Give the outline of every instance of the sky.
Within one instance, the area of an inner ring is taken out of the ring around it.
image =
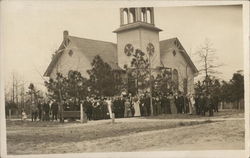
[[[40,1],[36,2],[26,1],[16,1],[6,2],[2,4],[1,19],[2,44],[5,62],[5,82],[6,86],[10,86],[13,72],[20,80],[24,80],[27,84],[31,82],[42,86],[44,81],[42,76],[50,62],[52,53],[58,48],[63,38],[63,31],[68,30],[70,35],[80,37],[112,42],[116,43],[116,34],[111,32],[120,27],[120,22],[119,7],[102,7],[90,6],[86,7],[83,2],[71,3],[63,1],[55,1],[44,3]],[[243,43],[242,20],[242,10],[241,6],[206,6],[198,7],[193,6],[189,7],[158,7],[154,8],[155,22],[155,26],[163,30],[160,34],[160,40],[177,37],[193,60],[194,64],[199,68],[195,54],[201,44],[203,44],[206,38],[210,40],[216,50],[217,62],[224,65],[218,69],[223,73],[219,77],[224,80],[229,80],[234,72],[238,70],[242,70],[244,65],[243,58]]]

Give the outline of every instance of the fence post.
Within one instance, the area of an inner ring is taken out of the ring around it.
[[[112,124],[116,123],[115,122],[115,113],[112,113]]]
[[[82,124],[83,122],[83,106],[81,102],[80,107],[80,120]]]

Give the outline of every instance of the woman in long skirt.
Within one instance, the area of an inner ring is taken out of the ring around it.
[[[135,98],[134,100],[133,107],[135,111],[134,116],[137,117],[141,116],[140,107],[140,102],[138,98]]]
[[[193,114],[193,111],[194,109],[193,110],[195,102],[194,98],[192,94],[190,94],[189,97],[189,114],[193,115],[191,114]]]
[[[169,97],[168,97],[170,104],[171,114],[177,114],[177,109],[175,104],[174,97],[172,93],[171,92]]]
[[[109,99],[108,97],[106,101],[108,110],[109,116],[112,120],[112,102],[110,98]]]

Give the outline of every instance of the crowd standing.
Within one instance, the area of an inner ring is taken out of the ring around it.
[[[150,95],[147,93],[139,96],[132,96],[131,94],[105,98],[106,97],[87,97],[83,104],[86,113],[89,120],[94,120],[112,118],[111,113],[114,113],[116,118],[150,116],[151,114],[150,99]],[[153,111],[153,115],[155,116],[163,114],[188,114],[193,115],[193,114],[205,116],[207,112],[209,116],[213,116],[213,112],[218,112],[218,106],[219,102],[217,97],[212,97],[210,94],[206,95],[205,94],[195,95],[191,94],[185,95],[180,92],[176,94],[171,93],[164,95],[159,95],[152,98]]]
[[[34,121],[43,121],[58,120],[58,115],[59,107],[58,103],[55,100],[47,101],[48,102],[40,100],[37,102],[33,101],[31,102],[30,111],[32,123]],[[27,115],[23,109],[22,111],[22,120],[23,120],[27,119]]]
[[[96,96],[86,97],[81,103],[87,116],[88,120],[92,120],[109,119],[113,117],[112,113],[114,113],[116,118],[140,117],[151,116],[150,96],[148,92],[141,95],[133,96],[130,94],[122,94],[121,96],[109,97],[100,97]],[[180,92],[174,94],[171,92],[164,95],[159,95],[152,97],[153,113],[154,116],[165,114],[188,114],[193,115],[193,114],[205,116],[207,112],[209,116],[213,116],[213,112],[218,112],[218,106],[219,102],[218,97],[214,96],[212,98],[211,94],[201,94],[197,95],[189,94],[185,95]],[[59,118],[59,105],[55,99],[50,101],[38,101],[38,103],[32,102],[31,105],[31,117],[32,121],[38,121],[36,120],[45,121],[57,121]],[[72,99],[62,101],[63,105],[64,111],[80,111],[80,105],[75,103]]]

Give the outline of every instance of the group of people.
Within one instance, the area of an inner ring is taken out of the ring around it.
[[[138,96],[132,96],[131,94],[122,96],[118,96],[110,98],[110,97],[104,98],[106,97],[87,97],[83,103],[83,107],[85,107],[85,111],[89,120],[95,120],[99,119],[112,118],[111,113],[114,113],[116,118],[130,117],[151,116],[151,102],[152,100],[153,111],[153,115],[155,116],[163,114],[190,114],[205,115],[208,111],[209,116],[213,116],[214,111],[218,112],[218,106],[219,102],[217,98],[213,97],[209,94],[205,95],[206,94],[200,94],[195,96],[191,94],[187,95],[180,93],[175,94],[171,93],[164,95],[153,96],[151,101],[148,93]]]
[[[83,109],[87,116],[88,120],[93,120],[108,119],[113,117],[120,118],[132,117],[149,116],[151,115],[151,103],[152,101],[153,115],[155,116],[163,114],[190,114],[205,115],[207,111],[211,117],[214,112],[218,112],[218,107],[219,101],[217,97],[210,94],[206,94],[192,95],[193,94],[185,95],[180,92],[176,94],[170,93],[163,95],[154,96],[151,101],[149,93],[133,96],[131,94],[112,97],[99,97],[97,96],[87,97],[82,101],[75,102],[71,100],[67,101],[63,100],[63,107],[64,111],[80,111],[80,107],[79,103],[83,105]],[[59,104],[55,99],[50,101],[44,102],[39,101],[36,103],[33,101],[31,105],[31,118],[33,122],[38,120],[43,121],[58,120],[59,110]]]
[[[55,100],[50,100],[52,101],[39,101],[37,102],[33,101],[32,100],[30,109],[31,111],[31,118],[32,122],[35,121],[48,121],[52,120],[53,121],[58,119],[58,112],[59,108],[58,104]],[[26,114],[23,109],[22,116],[23,121],[25,118],[26,120]]]

